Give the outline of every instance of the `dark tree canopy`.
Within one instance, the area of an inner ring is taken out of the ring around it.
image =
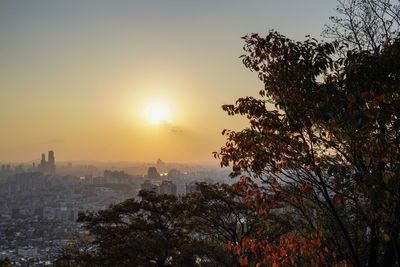
[[[143,191],[139,194],[142,199],[139,203],[133,199],[129,199],[108,209],[93,213],[80,214],[79,220],[89,232],[89,236],[75,243],[73,242],[67,247],[63,256],[60,260],[60,265],[75,266],[170,266],[173,258],[176,267],[178,262],[189,263],[194,259],[186,257],[185,251],[189,237],[183,226],[184,222],[175,219],[181,214],[181,204],[175,196],[161,195],[148,191]]]
[[[242,256],[227,249],[227,244],[238,244],[245,235],[253,235],[254,226],[264,219],[253,210],[243,204],[240,199],[245,196],[236,190],[234,186],[226,185],[213,185],[200,183],[196,192],[188,194],[180,198],[168,195],[162,195],[147,191],[140,191],[141,201],[130,199],[106,209],[94,213],[90,212],[80,215],[79,220],[87,231],[88,235],[72,240],[68,246],[64,249],[63,254],[57,262],[58,266],[205,266],[223,267],[238,266]]]
[[[8,267],[12,266],[12,264],[11,259],[10,261],[7,257],[6,259],[0,259],[0,267]]]
[[[260,92],[260,98],[245,97],[237,100],[236,104],[222,107],[231,115],[243,115],[249,119],[249,127],[239,131],[223,131],[227,138],[227,143],[216,156],[220,157],[222,166],[232,165],[235,174],[242,174],[244,187],[250,199],[264,199],[258,205],[268,213],[282,206],[285,214],[291,209],[296,210],[291,217],[298,222],[298,228],[291,233],[299,240],[306,239],[310,245],[317,243],[321,253],[306,255],[297,264],[308,258],[312,265],[330,264],[326,256],[331,255],[335,262],[350,262],[356,266],[389,266],[399,263],[400,169],[400,39],[390,39],[379,51],[359,50],[349,50],[342,42],[320,43],[311,38],[303,42],[295,42],[276,32],[271,32],[265,37],[254,34],[245,37],[243,62],[247,68],[258,73],[265,86]],[[286,265],[297,260],[291,258],[287,245],[282,244],[264,255],[264,263]],[[265,246],[274,245],[269,236],[265,236]],[[279,247],[286,250],[280,254]]]

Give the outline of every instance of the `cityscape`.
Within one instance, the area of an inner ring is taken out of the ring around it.
[[[0,267],[381,267],[400,267],[400,0],[145,0],[0,0]]]
[[[84,230],[80,228],[77,222],[79,212],[101,210],[130,198],[136,198],[139,190],[150,190],[158,193],[179,196],[196,190],[196,183],[200,182],[215,183],[230,183],[229,170],[200,166],[189,166],[182,164],[168,164],[159,159],[153,164],[135,164],[136,173],[147,168],[147,172],[131,174],[122,170],[104,169],[100,167],[83,165],[74,167],[71,163],[62,164],[56,162],[55,151],[48,151],[46,161],[46,154],[42,153],[40,162],[33,162],[31,166],[2,164],[0,175],[0,209],[1,213],[0,236],[0,259],[10,259],[18,266],[52,266],[53,261],[58,257],[62,249],[71,237],[81,235]]]

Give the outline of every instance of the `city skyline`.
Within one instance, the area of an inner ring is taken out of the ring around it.
[[[239,129],[246,125],[244,120],[230,117],[220,109],[222,105],[234,102],[238,97],[245,95],[256,95],[262,85],[255,74],[245,69],[239,57],[242,53],[242,36],[255,32],[265,34],[270,29],[275,29],[293,39],[302,40],[309,34],[319,39],[324,24],[329,22],[328,17],[334,13],[336,1],[323,1],[312,0],[293,3],[289,1],[254,1],[250,2],[234,1],[150,1],[142,2],[112,1],[65,1],[61,2],[33,1],[1,1],[0,6],[0,34],[2,42],[0,49],[0,121],[2,128],[0,135],[0,162],[32,162],[41,151],[56,150],[59,161],[87,160],[104,161],[132,161],[153,162],[158,158],[171,162],[219,164],[211,155],[224,144],[223,129]]]

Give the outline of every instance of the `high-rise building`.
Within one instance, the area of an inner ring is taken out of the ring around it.
[[[41,159],[40,163],[38,167],[39,171],[44,172],[46,171],[46,160],[45,155],[43,152],[41,155]]]
[[[160,175],[157,170],[156,167],[150,167],[148,168],[147,177],[149,179],[159,179],[160,177]]]
[[[173,169],[169,170],[167,175],[168,179],[176,179],[183,178],[184,176],[184,174],[178,170],[176,169]]]
[[[141,190],[152,191],[157,192],[158,194],[159,190],[159,187],[151,182],[150,180],[146,180],[142,185],[141,183]]]
[[[171,181],[167,180],[163,180],[160,186],[160,194],[165,194],[172,195],[176,196],[177,194],[177,185]]]
[[[51,173],[55,173],[55,162],[54,151],[49,151],[48,154],[47,171],[47,172]]]
[[[49,173],[54,174],[55,172],[55,167],[56,169],[55,162],[54,151],[49,151],[48,154],[48,160],[46,163],[46,157],[44,153],[41,154],[41,160],[39,165],[38,166],[38,170],[41,172],[45,173]]]
[[[165,168],[166,164],[160,159],[159,158],[156,162],[157,169],[161,172],[165,172],[166,170]]]

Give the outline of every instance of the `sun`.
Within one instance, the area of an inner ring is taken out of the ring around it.
[[[159,124],[167,122],[170,122],[171,118],[171,115],[169,107],[167,105],[158,103],[152,103],[147,106],[146,111],[146,120],[151,123],[154,124]]]

